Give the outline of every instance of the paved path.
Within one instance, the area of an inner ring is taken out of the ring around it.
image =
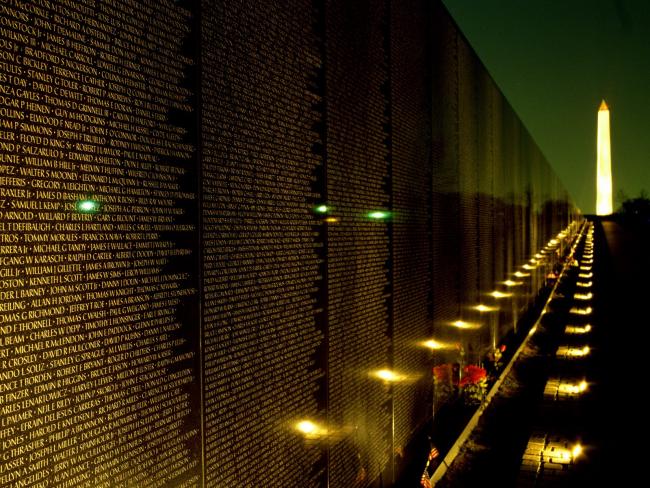
[[[593,228],[593,259],[588,238],[578,248],[579,267],[574,267],[565,277],[539,330],[515,365],[502,390],[487,411],[439,487],[511,486],[540,488],[601,486],[624,487],[650,486],[650,402],[642,399],[650,389],[650,232],[636,228],[625,228],[613,222],[596,222]],[[642,448],[633,448],[630,442],[635,439],[641,440]],[[591,314],[580,314],[590,307]]]
[[[601,474],[600,479],[608,479],[611,486],[650,486],[650,411],[650,400],[642,399],[650,390],[650,228],[625,228],[613,222],[603,222],[602,277],[600,282],[602,334],[601,342],[603,349],[600,362],[602,386],[602,394],[599,400],[600,412],[599,425],[602,429],[602,446],[595,470]],[[631,441],[640,441],[641,448],[632,447]]]

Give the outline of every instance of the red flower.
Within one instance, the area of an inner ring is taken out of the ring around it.
[[[456,375],[454,375],[453,365],[449,364],[442,364],[433,368],[433,373],[434,379],[438,382],[452,383],[457,386],[461,386],[461,387],[472,384],[477,384],[488,377],[485,369],[481,367],[473,365],[468,365],[463,368],[462,373],[462,378],[459,385],[458,376],[458,371],[456,371]]]
[[[438,381],[451,382],[452,374],[452,368],[451,364],[443,364],[438,366],[433,367],[433,372],[434,378]]]
[[[488,376],[485,369],[481,367],[473,365],[468,365],[463,368],[463,375],[459,385],[462,387],[471,384],[478,384]]]

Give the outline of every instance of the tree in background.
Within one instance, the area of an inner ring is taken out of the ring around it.
[[[650,198],[648,198],[648,193],[644,190],[642,190],[637,198],[630,198],[621,190],[618,195],[618,199],[622,202],[620,207],[616,213],[626,221],[650,222]]]

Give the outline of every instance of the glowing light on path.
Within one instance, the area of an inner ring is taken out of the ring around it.
[[[558,347],[558,349],[556,352],[556,356],[562,358],[571,358],[582,357],[586,356],[590,354],[591,350],[589,346],[585,346],[581,348],[577,347],[572,347],[563,345]]]
[[[590,315],[593,311],[591,307],[581,308],[577,307],[573,307],[569,310],[571,314],[580,315]]]
[[[611,160],[609,109],[603,99],[598,112],[597,146],[597,192],[596,215],[609,215],[613,212]]]
[[[579,444],[578,444],[573,448],[572,453],[573,458],[576,458],[582,454],[583,450],[582,446]]]
[[[568,334],[585,334],[590,332],[592,328],[590,324],[588,324],[584,326],[580,326],[568,325],[565,329],[565,333]]]
[[[583,381],[578,384],[570,383],[560,383],[559,388],[559,392],[562,393],[571,394],[575,395],[583,393],[587,390],[588,386],[587,382],[583,380]]]

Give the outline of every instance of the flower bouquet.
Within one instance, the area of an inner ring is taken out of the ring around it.
[[[468,365],[463,368],[462,378],[460,381],[460,385],[463,397],[466,404],[474,405],[482,403],[483,400],[487,392],[487,386],[488,386],[486,369],[475,365]]]
[[[446,398],[450,397],[452,393],[459,390],[465,403],[471,405],[480,404],[485,396],[488,384],[487,379],[487,373],[485,369],[479,366],[473,365],[467,365],[461,369],[458,363],[451,364],[447,363],[433,367],[433,375],[436,395],[441,398]]]

